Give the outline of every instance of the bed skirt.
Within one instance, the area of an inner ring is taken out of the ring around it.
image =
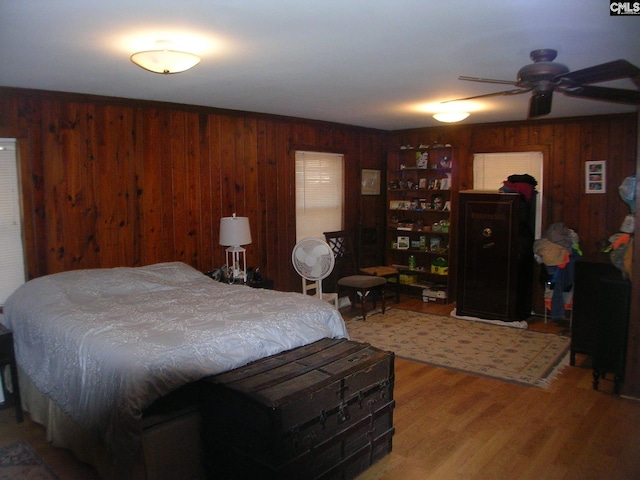
[[[200,480],[205,478],[202,453],[202,421],[200,411],[195,402],[182,402],[180,397],[174,397],[168,402],[155,404],[143,418],[142,448],[137,457],[130,476],[131,480]],[[63,412],[49,399],[36,388],[30,379],[23,371],[19,370],[19,378],[23,407],[30,415],[31,419],[45,427],[47,440],[55,446],[70,450],[81,461],[94,467],[103,480],[119,480],[124,477],[104,444],[90,435],[76,422]]]

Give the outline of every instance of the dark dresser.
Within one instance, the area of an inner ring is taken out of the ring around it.
[[[572,339],[570,361],[571,365],[575,365],[575,353],[590,355],[593,360],[594,375],[593,386],[597,390],[600,379],[605,377],[607,373],[613,374],[616,394],[624,377],[625,361],[631,292],[631,282],[623,277],[622,272],[612,264],[608,254],[600,252],[577,260],[575,267]]]

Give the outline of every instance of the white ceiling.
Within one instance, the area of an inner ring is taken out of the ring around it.
[[[529,62],[529,51],[547,47],[558,50],[558,61],[575,70],[621,58],[640,66],[640,16],[610,17],[608,0],[307,0],[108,0],[101,2],[84,0],[0,0],[0,85],[173,102],[308,118],[392,130],[438,125],[431,117],[440,101],[514,88],[508,86],[459,81],[458,75],[514,80],[518,69]],[[183,74],[157,75],[138,68],[128,58],[134,51],[150,49],[157,40],[172,40],[176,49],[188,48],[203,58],[200,64]],[[511,97],[491,97],[467,104],[472,114],[464,123],[524,120],[527,115],[529,93]],[[551,114],[543,118],[631,112],[637,107],[568,97],[556,92]],[[630,80],[619,80],[609,86],[636,88]],[[415,110],[417,104],[435,104],[422,111]],[[190,37],[190,47],[183,46],[183,35]]]

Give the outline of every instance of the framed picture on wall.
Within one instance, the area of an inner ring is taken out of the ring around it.
[[[585,164],[585,193],[591,194],[592,193],[606,193],[606,161],[587,161]]]
[[[361,195],[380,195],[380,182],[381,174],[380,170],[366,169],[362,169],[361,176]]]

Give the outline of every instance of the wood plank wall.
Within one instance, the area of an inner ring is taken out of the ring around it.
[[[636,114],[478,125],[459,125],[386,132],[315,121],[177,105],[0,87],[0,137],[17,137],[23,188],[24,233],[29,278],[71,269],[143,265],[161,261],[181,260],[203,271],[224,263],[224,249],[218,245],[218,218],[235,213],[249,217],[254,241],[247,249],[249,265],[261,267],[279,290],[299,290],[299,280],[289,261],[295,239],[293,148],[303,148],[342,152],[346,160],[346,194],[345,227],[355,233],[359,223],[364,226],[383,225],[385,195],[360,197],[360,168],[384,169],[386,150],[402,144],[449,142],[458,148],[459,189],[471,188],[473,152],[541,150],[545,155],[545,212],[543,228],[560,221],[578,231],[585,254],[596,251],[598,243],[617,231],[628,208],[620,199],[616,189],[625,177],[635,172],[638,143]],[[607,160],[607,194],[584,194],[584,161]],[[640,397],[640,354],[627,355],[634,369],[625,389]],[[632,319],[633,343],[637,348],[640,319]],[[639,298],[635,282],[634,298]]]
[[[235,214],[249,217],[254,242],[247,246],[248,265],[260,267],[268,278],[274,279],[277,290],[299,290],[301,281],[291,266],[290,253],[295,243],[294,170],[294,148],[340,152],[345,155],[346,193],[345,227],[355,233],[358,225],[374,226],[385,197],[361,197],[359,190],[360,168],[379,168],[384,155],[384,132],[329,123],[194,107],[69,94],[5,88],[0,90],[0,136],[18,136],[23,182],[26,248],[29,278],[72,269],[123,266],[138,266],[164,261],[183,261],[204,272],[225,262],[224,248],[218,245],[220,217]]]
[[[599,244],[617,231],[630,208],[619,198],[618,187],[625,177],[632,175],[636,170],[637,119],[635,114],[616,115],[554,120],[541,120],[500,124],[457,125],[392,132],[389,145],[417,145],[421,143],[450,143],[458,148],[458,167],[459,190],[470,189],[473,185],[473,153],[516,151],[542,151],[544,155],[544,203],[542,225],[543,232],[550,224],[561,222],[578,232],[582,249],[587,254],[597,251]],[[591,160],[606,160],[607,190],[606,194],[585,194],[584,175],[585,162]]]

